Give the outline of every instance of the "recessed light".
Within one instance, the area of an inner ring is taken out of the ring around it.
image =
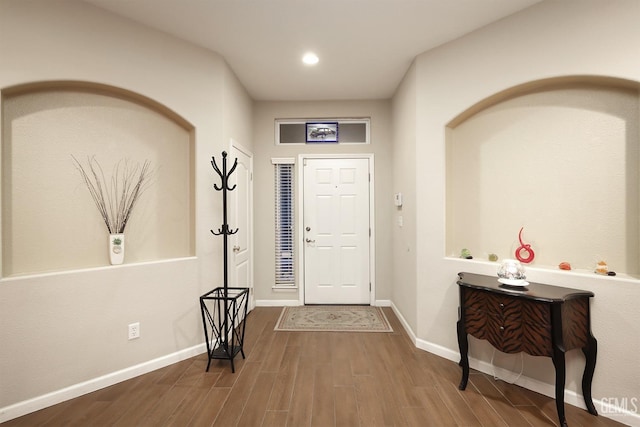
[[[314,65],[318,63],[319,59],[317,55],[311,52],[308,52],[303,56],[302,61],[307,65]]]

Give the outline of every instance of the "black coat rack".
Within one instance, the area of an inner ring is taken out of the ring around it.
[[[243,347],[248,301],[249,288],[228,287],[228,237],[238,232],[237,228],[233,230],[229,228],[227,213],[227,192],[235,189],[237,185],[229,186],[229,178],[236,169],[238,162],[236,158],[231,169],[227,172],[227,153],[222,151],[222,169],[219,168],[213,156],[210,164],[221,179],[221,185],[214,184],[214,189],[223,193],[223,223],[217,231],[211,230],[211,233],[217,236],[223,235],[223,286],[216,288],[200,297],[200,303],[208,357],[207,372],[213,359],[221,359],[230,360],[232,372],[235,372],[233,359],[239,352],[245,358]]]
[[[215,159],[213,156],[211,162],[213,168],[220,177],[221,179],[221,185],[214,184],[214,189],[218,191],[222,191],[223,199],[223,223],[217,232],[210,230],[213,235],[223,235],[223,266],[224,270],[223,277],[224,288],[228,289],[228,236],[237,233],[239,229],[231,230],[229,228],[227,214],[227,191],[233,191],[237,186],[229,187],[229,178],[235,170],[237,166],[237,157],[231,169],[227,174],[227,153],[223,151],[222,154],[222,172],[216,163]]]

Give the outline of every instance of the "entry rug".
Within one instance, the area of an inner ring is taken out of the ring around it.
[[[320,331],[343,332],[394,332],[391,327],[381,307],[363,306],[297,306],[295,307],[284,307],[274,330],[279,331]]]

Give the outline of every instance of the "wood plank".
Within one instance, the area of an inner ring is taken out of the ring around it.
[[[288,411],[277,411],[267,410],[261,426],[264,427],[281,427],[286,426],[287,419],[288,415]]]
[[[262,328],[262,332],[257,338],[254,347],[260,350],[258,351],[252,351],[247,355],[247,359],[253,362],[261,362],[267,354],[266,351],[271,345],[272,341],[277,333],[273,330],[276,323],[276,319],[267,319],[262,325],[258,326]]]
[[[516,408],[512,406],[509,402],[492,383],[495,380],[489,380],[485,375],[470,375],[469,383],[467,387],[475,387],[482,395],[485,399],[505,421],[507,425],[511,426],[518,425],[528,425],[528,423]]]
[[[212,425],[227,401],[231,392],[231,388],[212,387],[209,391],[190,420],[187,425],[190,427],[208,427]]]
[[[309,426],[311,421],[311,412],[313,397],[314,379],[315,373],[313,368],[313,364],[309,363],[309,360],[302,357],[301,351],[298,368],[296,374],[290,409],[287,420],[287,426]]]
[[[250,427],[257,426],[262,424],[276,376],[276,374],[272,372],[260,372],[257,376],[256,381],[245,405],[237,425]]]
[[[383,394],[379,383],[371,376],[358,376],[354,378],[356,401],[358,406],[359,422],[360,426],[381,426],[385,425],[385,416]]]
[[[117,420],[113,425],[120,427],[127,427],[133,425],[139,425],[146,416],[157,404],[172,387],[172,385],[166,384],[152,384],[142,391],[136,396],[132,396],[130,401],[128,403],[128,409]]]
[[[370,360],[366,352],[362,338],[364,334],[357,334],[354,338],[351,347],[349,364],[351,369],[352,375],[371,375]]]
[[[181,403],[188,394],[191,388],[187,386],[177,386],[177,385],[170,388],[151,410],[147,412],[143,418],[135,425],[142,427],[152,427],[164,424],[166,420],[170,418],[173,413],[176,412]]]
[[[316,427],[335,426],[335,412],[334,393],[332,367],[331,363],[323,363],[315,367],[311,420],[311,426]]]
[[[462,397],[473,412],[475,416],[481,423],[484,427],[507,427],[507,423],[496,410],[478,391],[478,390],[469,383],[465,391],[461,391],[460,396]]]
[[[457,424],[454,417],[440,395],[440,389],[435,387],[420,387],[419,390],[423,397],[422,402],[428,416],[428,424],[440,426],[456,426]],[[415,415],[422,415],[424,412],[414,411]],[[424,424],[415,424],[418,425],[426,425]],[[411,408],[406,408],[410,410]]]
[[[214,422],[213,426],[226,426],[235,424],[242,414],[244,406],[248,399],[259,373],[260,366],[260,362],[246,362],[242,371],[237,376],[237,380],[234,384],[228,397],[220,412]]]
[[[268,348],[265,349],[263,359],[262,371],[271,372],[277,372],[282,362],[285,352],[288,339],[287,333],[275,332]]]
[[[295,382],[300,356],[301,349],[299,345],[287,347],[277,374],[270,399],[267,409],[271,411],[284,411],[289,410],[295,386]]]
[[[448,382],[444,383],[439,383],[437,387],[439,391],[439,396],[449,410],[457,425],[468,426],[482,426],[482,424],[468,403],[461,394],[462,393],[455,384]]]
[[[332,364],[333,384],[336,386],[353,386],[353,381],[352,366],[350,362],[353,344],[355,334],[351,333],[342,333],[340,334],[335,334],[331,337],[332,357]]]
[[[192,387],[188,387],[185,397],[178,406],[167,419],[166,424],[167,427],[174,426],[179,427],[186,426],[194,418],[194,414],[198,414],[198,411],[202,408],[209,397],[213,387],[206,388]]]
[[[359,427],[358,407],[356,397],[355,386],[334,386],[335,406],[335,427]]]

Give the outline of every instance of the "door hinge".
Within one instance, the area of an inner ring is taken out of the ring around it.
[[[372,288],[371,281],[369,284],[369,290],[371,293]]]
[[[369,237],[371,237],[371,228],[369,228]]]

